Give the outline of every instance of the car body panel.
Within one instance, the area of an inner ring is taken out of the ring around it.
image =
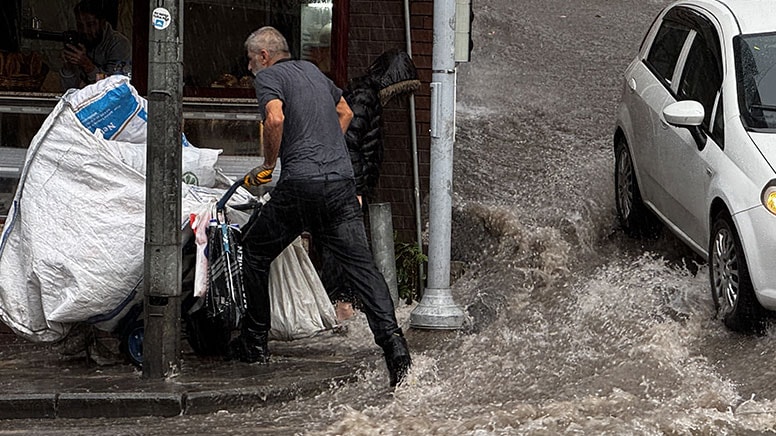
[[[702,256],[707,257],[713,216],[712,204],[724,204],[740,237],[758,301],[767,309],[776,311],[776,268],[771,267],[776,249],[776,217],[765,209],[760,198],[763,187],[770,181],[776,179],[776,133],[746,131],[740,115],[734,57],[733,38],[738,34],[776,33],[776,9],[770,0],[731,1],[709,0],[689,0],[672,3],[661,12],[649,30],[637,55],[625,71],[616,128],[625,138],[631,153],[634,169],[643,201],[676,235]],[[662,112],[665,107],[680,100],[680,83],[690,52],[695,30],[691,30],[676,61],[671,79],[661,79],[647,60],[666,16],[678,6],[706,18],[698,32],[712,32],[718,34],[721,83],[713,105],[707,132],[717,132],[716,119],[720,105],[725,132],[708,136],[705,145],[700,145],[688,127],[672,126],[666,122]]]

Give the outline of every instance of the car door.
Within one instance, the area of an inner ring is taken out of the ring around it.
[[[665,127],[661,121],[661,110],[675,100],[673,94],[672,87],[678,75],[676,70],[677,64],[690,31],[689,27],[675,18],[676,9],[667,12],[659,24],[644,59],[631,65],[626,74],[626,90],[623,95],[623,105],[629,109],[632,129],[630,140],[634,164],[638,172],[639,185],[642,197],[645,202],[660,212],[664,206],[662,188],[659,182],[661,159],[657,145]]]
[[[689,10],[684,21],[692,27],[678,65],[679,78],[675,85],[676,101],[689,100],[700,102],[704,108],[705,116],[700,128],[704,143],[694,136],[688,128],[668,125],[660,112],[662,130],[656,144],[661,161],[658,179],[663,196],[661,208],[665,219],[675,226],[675,230],[699,251],[705,250],[708,233],[708,191],[715,169],[711,163],[721,151],[720,142],[724,136],[720,131],[722,126],[721,88],[723,75],[719,34],[709,18]]]

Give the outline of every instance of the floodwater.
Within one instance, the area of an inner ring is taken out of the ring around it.
[[[335,387],[314,398],[304,398],[246,413],[221,413],[165,419],[63,421],[29,424],[37,434],[107,433],[116,434],[179,434],[442,435],[552,435],[560,434],[621,435],[762,435],[776,430],[775,331],[756,337],[729,333],[715,317],[709,289],[707,265],[668,234],[646,241],[629,240],[617,227],[613,199],[613,156],[610,140],[622,74],[654,16],[668,2],[652,0],[476,0],[473,60],[459,69],[453,241],[453,258],[465,264],[465,274],[453,284],[453,297],[470,315],[463,330],[453,332],[408,330],[415,363],[407,383],[392,393],[386,389],[385,368],[378,358],[365,364],[358,383]],[[363,316],[356,316],[346,337],[337,337],[333,346],[357,349],[373,347]],[[397,314],[406,328],[413,306],[402,306]]]

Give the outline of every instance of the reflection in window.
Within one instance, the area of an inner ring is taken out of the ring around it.
[[[309,60],[318,66],[322,71],[326,73],[331,71],[331,41],[332,19],[332,1],[316,1],[301,5],[301,27],[300,50],[300,59]]]
[[[647,58],[647,62],[661,79],[670,84],[679,55],[689,32],[687,28],[671,21],[664,21],[655,38]]]
[[[776,128],[776,34],[762,34],[764,35],[738,36],[734,38],[734,46],[739,97],[739,105],[745,124],[751,128]]]

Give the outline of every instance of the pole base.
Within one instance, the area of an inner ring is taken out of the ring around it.
[[[429,329],[458,329],[462,327],[464,320],[464,312],[454,301],[450,289],[437,289],[427,288],[419,304],[412,312],[410,318],[410,327],[414,328]]]

